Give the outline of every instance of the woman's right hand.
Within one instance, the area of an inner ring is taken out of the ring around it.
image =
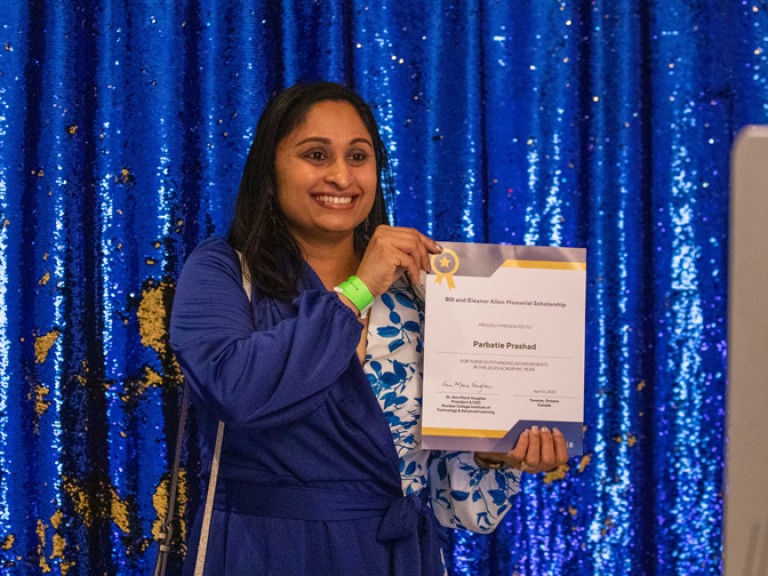
[[[355,275],[362,280],[374,296],[382,295],[406,270],[414,283],[418,281],[421,270],[426,271],[431,270],[430,255],[443,252],[439,244],[413,228],[395,227],[379,224],[370,240],[368,246]]]

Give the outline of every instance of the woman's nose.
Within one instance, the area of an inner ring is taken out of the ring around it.
[[[326,181],[335,184],[339,189],[344,189],[351,185],[354,180],[354,177],[348,165],[343,159],[339,159],[328,166],[328,170],[326,174]]]

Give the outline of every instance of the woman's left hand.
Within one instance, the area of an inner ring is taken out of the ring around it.
[[[546,427],[539,428],[535,425],[529,430],[525,430],[521,435],[515,447],[507,453],[499,452],[476,452],[480,460],[490,463],[502,462],[524,472],[533,474],[552,470],[566,463],[568,458],[568,452],[563,434],[556,427],[551,431]]]

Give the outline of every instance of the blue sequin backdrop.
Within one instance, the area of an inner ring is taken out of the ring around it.
[[[10,574],[149,574],[164,506],[182,382],[165,337],[173,286],[185,257],[202,238],[226,231],[242,167],[259,113],[272,92],[300,80],[327,79],[349,83],[373,105],[394,160],[398,223],[418,227],[438,239],[586,247],[589,252],[586,378],[586,454],[556,474],[528,478],[504,524],[489,538],[454,532],[449,563],[450,574],[671,575],[720,573],[725,374],[728,171],[730,146],[740,126],[768,121],[768,7],[763,0],[423,1],[312,1],[238,2],[231,0],[0,0],[0,571]],[[181,494],[187,517],[199,495],[194,443],[189,441]]]

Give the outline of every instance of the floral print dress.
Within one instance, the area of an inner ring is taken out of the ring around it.
[[[510,467],[488,471],[475,465],[472,452],[422,450],[420,426],[422,399],[423,349],[423,309],[404,285],[397,284],[375,301],[370,313],[367,352],[363,368],[388,422],[398,455],[404,496],[429,489],[434,512],[441,525],[485,533],[493,531],[510,507],[510,501],[519,491],[520,472]]]

